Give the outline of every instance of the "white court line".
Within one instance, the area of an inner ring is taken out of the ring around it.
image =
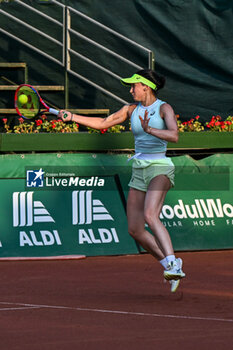
[[[136,316],[153,317],[181,319],[194,320],[208,321],[227,322],[233,322],[233,319],[216,318],[206,317],[178,315],[162,314],[150,313],[136,312],[113,310],[89,308],[73,307],[63,306],[51,305],[47,305],[19,303],[5,302],[0,302],[0,304],[14,305],[23,306],[22,310],[23,309],[27,307],[30,309],[31,308],[36,308],[59,309],[63,310],[82,311],[90,312],[103,313],[113,314],[124,315]],[[5,310],[7,309],[2,309]]]
[[[31,306],[27,307],[25,306],[23,307],[18,307],[4,308],[0,308],[0,311],[11,311],[24,310],[33,309],[37,309],[40,307],[36,306]],[[7,302],[6,304],[8,304]]]

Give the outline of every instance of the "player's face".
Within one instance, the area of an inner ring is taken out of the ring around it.
[[[145,98],[145,94],[144,85],[143,85],[140,83],[135,83],[131,85],[131,87],[130,92],[134,100],[135,101],[139,102],[143,100]]]

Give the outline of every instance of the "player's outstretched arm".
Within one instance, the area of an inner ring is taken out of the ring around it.
[[[97,117],[88,117],[75,114],[73,114],[70,112],[65,110],[61,110],[59,113],[58,117],[62,119],[64,121],[73,121],[78,123],[79,124],[96,129],[106,129],[115,125],[120,124],[126,120],[130,115],[130,110],[132,109],[130,105],[126,105],[121,108],[121,109],[105,118]]]

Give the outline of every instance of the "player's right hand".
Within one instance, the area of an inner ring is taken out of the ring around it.
[[[61,118],[64,122],[71,121],[72,119],[72,113],[68,111],[64,110],[60,110],[58,116],[58,118]]]

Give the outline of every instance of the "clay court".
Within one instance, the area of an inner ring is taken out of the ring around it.
[[[227,251],[199,252],[187,252],[179,254],[184,262],[184,270],[187,275],[176,294],[170,293],[168,284],[163,283],[161,266],[149,255],[105,257],[91,257],[79,260],[43,261],[1,261],[0,315],[1,349],[13,350],[20,349],[28,350],[99,349],[191,349],[224,349],[233,347],[233,251]]]

